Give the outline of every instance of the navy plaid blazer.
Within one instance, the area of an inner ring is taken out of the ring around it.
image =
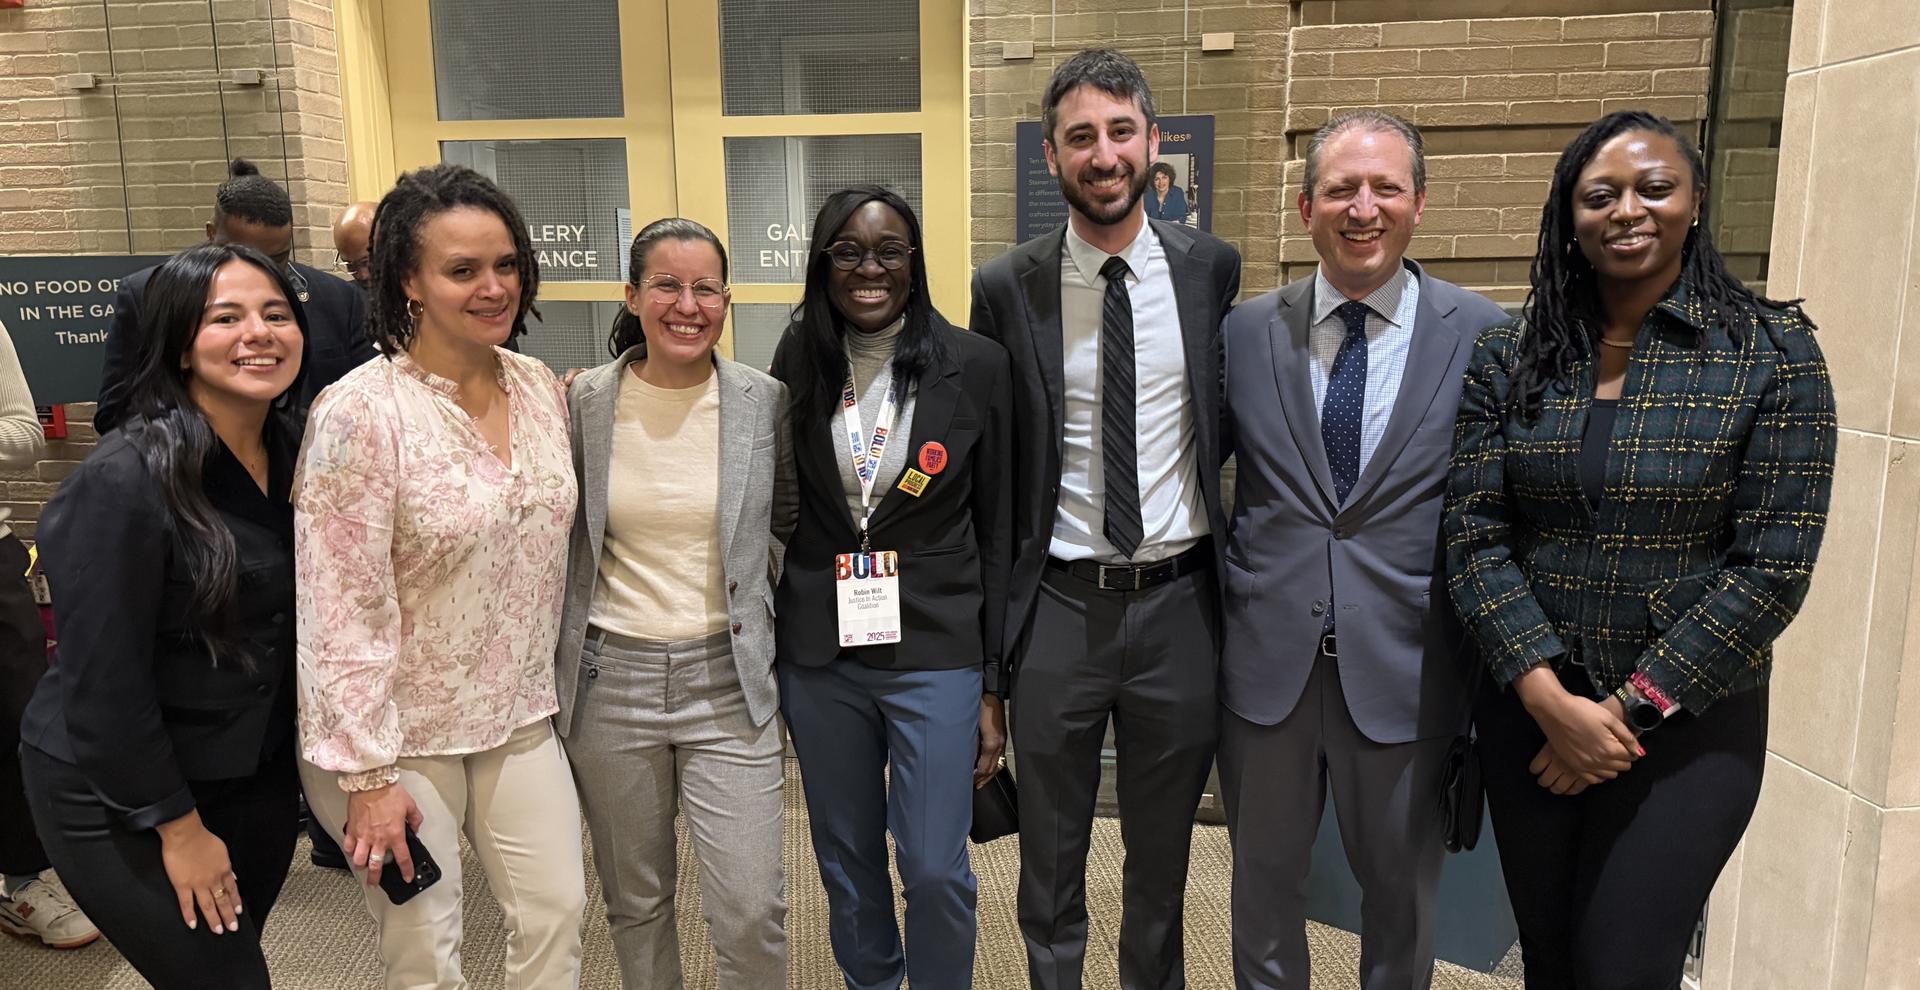
[[[1698,714],[1723,696],[1767,682],[1773,644],[1803,603],[1823,532],[1835,459],[1836,421],[1831,382],[1811,325],[1798,310],[1766,310],[1736,337],[1681,283],[1647,317],[1637,337],[1606,459],[1604,499],[1596,508],[1582,493],[1578,464],[1598,366],[1590,353],[1574,365],[1566,379],[1548,384],[1536,422],[1521,421],[1512,378],[1525,328],[1517,318],[1483,330],[1468,365],[1456,427],[1443,523],[1449,591],[1495,682],[1503,686],[1535,665],[1582,665],[1597,694],[1611,691],[1638,670],[1681,706]]]

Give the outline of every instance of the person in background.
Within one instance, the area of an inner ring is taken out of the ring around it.
[[[1107,725],[1113,724],[1119,812],[1125,851],[1118,971],[1125,990],[1173,990],[1184,985],[1183,915],[1193,820],[1213,764],[1218,722],[1219,601],[1216,548],[1226,535],[1219,484],[1220,326],[1239,291],[1240,255],[1204,231],[1146,218],[1142,204],[1159,141],[1153,97],[1141,67],[1118,51],[1089,49],[1059,64],[1042,97],[1045,154],[1070,209],[1068,223],[981,266],[974,278],[972,329],[1006,347],[1013,367],[1015,550],[1003,645],[1014,669],[1013,730],[1018,755],[1021,870],[1018,913],[1035,990],[1080,990],[1087,946],[1086,867]]]
[[[34,827],[16,754],[22,713],[47,668],[46,630],[27,578],[29,555],[10,524],[11,508],[0,504],[0,930],[58,949],[80,948],[99,938],[99,931],[75,903],[51,865]],[[0,323],[0,466],[12,470],[30,469],[45,449],[45,435],[9,331]]]
[[[347,206],[336,219],[332,229],[332,238],[336,248],[336,267],[349,275],[354,285],[364,292],[369,289],[371,281],[369,266],[372,224],[377,204],[366,201],[358,201]]]
[[[804,294],[774,355],[773,375],[788,387],[801,505],[775,602],[781,707],[800,763],[814,849],[828,898],[833,952],[849,990],[898,988],[904,978],[916,990],[962,990],[973,986],[977,891],[967,848],[973,791],[998,771],[1005,735],[1002,628],[1012,547],[1011,491],[1007,471],[1014,425],[1008,361],[998,344],[952,327],[932,306],[921,228],[909,204],[888,189],[866,185],[829,194],[814,221]],[[866,552],[897,554],[897,617],[882,630],[851,631],[839,623],[843,565]],[[892,833],[905,903],[904,953],[888,866],[887,834]],[[897,633],[890,641],[870,642],[873,631]]]
[[[1475,715],[1485,785],[1530,990],[1573,987],[1666,990],[1679,987],[1687,948],[1711,889],[1753,815],[1766,759],[1772,645],[1803,603],[1824,532],[1837,444],[1833,388],[1811,322],[1796,304],[1759,298],[1730,273],[1708,234],[1706,170],[1699,151],[1668,119],[1628,110],[1598,119],[1566,146],[1553,171],[1523,314],[1481,333],[1463,385],[1444,519],[1449,589],[1490,673]]]
[[[570,531],[577,498],[564,393],[545,365],[500,346],[522,323],[537,293],[539,274],[524,222],[511,200],[486,178],[462,166],[440,165],[406,173],[380,203],[374,223],[370,325],[383,353],[328,388],[312,410],[294,493],[297,528],[301,773],[312,811],[341,841],[351,866],[366,879],[365,901],[376,926],[388,988],[463,988],[461,835],[469,839],[510,931],[504,967],[509,986],[570,987],[578,982],[585,892],[578,797],[550,717],[558,710],[553,675]],[[437,864],[441,879],[398,906],[376,885],[387,869],[415,881],[410,831]]]
[[[365,331],[366,305],[363,294],[343,281],[292,260],[294,240],[292,203],[284,189],[259,173],[258,167],[244,159],[234,159],[229,167],[229,179],[216,190],[213,218],[205,224],[209,242],[242,244],[258,250],[279,266],[307,315],[310,358],[301,389],[286,399],[295,415],[296,428],[304,422],[305,411],[319,392],[375,353]],[[143,288],[155,269],[149,268],[132,273],[121,281],[106,339],[94,427],[103,436],[124,419],[133,371],[133,356],[139,352]]]
[[[1472,691],[1439,565],[1440,518],[1462,371],[1478,331],[1505,316],[1497,304],[1433,276],[1404,255],[1424,211],[1426,171],[1420,132],[1383,110],[1361,109],[1335,115],[1308,141],[1298,210],[1320,260],[1313,274],[1237,307],[1225,324],[1226,454],[1238,455],[1233,522],[1226,542],[1219,771],[1233,853],[1232,931],[1235,978],[1242,990],[1306,990],[1312,969],[1306,932],[1308,875],[1329,789],[1348,863],[1361,889],[1361,984],[1369,990],[1425,988],[1433,973],[1436,894],[1444,858],[1440,790],[1448,746],[1467,728]]]
[[[715,355],[728,313],[727,260],[718,236],[695,221],[672,217],[647,224],[632,242],[626,301],[608,344],[615,360],[584,373],[569,389],[574,461],[584,510],[576,514],[556,670],[562,735],[591,830],[612,939],[625,987],[676,990],[683,985],[676,917],[676,811],[683,809],[699,866],[702,911],[710,930],[720,990],[756,990],[787,985],[783,849],[783,744],[777,719],[771,567],[794,524],[793,464],[786,427],[787,389],[763,373]]]
[[[126,960],[157,990],[264,990],[271,982],[259,938],[287,874],[296,836],[293,517],[289,496],[297,436],[279,397],[300,386],[306,348],[304,314],[281,268],[251,247],[206,243],[156,267],[149,282],[122,426],[106,435],[48,504],[36,530],[56,612],[57,654],[22,718],[20,757],[36,824],[49,856],[79,903]]]
[[[1151,188],[1143,198],[1148,219],[1185,224],[1189,210],[1184,191],[1176,183],[1175,171],[1170,164],[1160,160],[1150,167]]]

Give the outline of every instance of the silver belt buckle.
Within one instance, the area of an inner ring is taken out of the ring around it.
[[[1320,639],[1320,649],[1322,653],[1333,658],[1338,658],[1337,647],[1336,634],[1329,632],[1322,635]]]
[[[1112,590],[1130,592],[1139,590],[1139,574],[1137,569],[1126,565],[1107,565],[1098,565],[1097,587],[1101,590]],[[1109,584],[1108,575],[1115,572],[1126,573],[1129,579],[1126,584]]]

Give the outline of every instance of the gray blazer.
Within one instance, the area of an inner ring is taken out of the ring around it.
[[[778,692],[772,666],[774,655],[773,594],[780,558],[797,518],[798,501],[788,424],[786,386],[761,372],[715,355],[720,384],[720,534],[729,603],[733,657],[753,723],[764,724],[778,711]],[[556,655],[557,729],[563,739],[570,734],[582,652],[605,533],[611,437],[622,377],[629,363],[646,355],[643,343],[610,362],[578,375],[569,391],[572,450],[580,498],[570,538],[567,588]]]
[[[1404,377],[1381,442],[1343,505],[1337,504],[1309,375],[1309,327],[1314,279],[1305,277],[1236,308],[1224,323],[1226,420],[1222,445],[1238,455],[1234,508],[1224,555],[1224,629],[1221,686],[1224,705],[1254,723],[1274,725],[1294,710],[1310,673],[1329,602],[1337,603],[1338,669],[1350,714],[1360,730],[1377,743],[1404,742],[1460,732],[1466,723],[1471,685],[1458,627],[1445,588],[1439,541],[1443,495],[1464,368],[1479,330],[1505,318],[1503,310],[1485,298],[1430,276],[1408,260],[1420,283],[1416,322]]]

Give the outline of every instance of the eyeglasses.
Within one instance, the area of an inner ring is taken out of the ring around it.
[[[357,277],[370,270],[370,256],[354,260],[349,260],[343,255],[337,253],[335,263],[336,268],[353,276]]]
[[[695,303],[704,309],[716,309],[725,305],[728,288],[720,280],[710,278],[698,280],[689,285],[670,275],[656,275],[643,280],[640,284],[647,289],[651,297],[657,302],[665,304],[677,303],[683,292],[690,289]]]
[[[824,251],[836,268],[849,272],[860,267],[871,256],[882,268],[890,271],[899,270],[907,263],[914,249],[898,242],[888,242],[870,250],[848,241],[842,241],[832,245]]]

